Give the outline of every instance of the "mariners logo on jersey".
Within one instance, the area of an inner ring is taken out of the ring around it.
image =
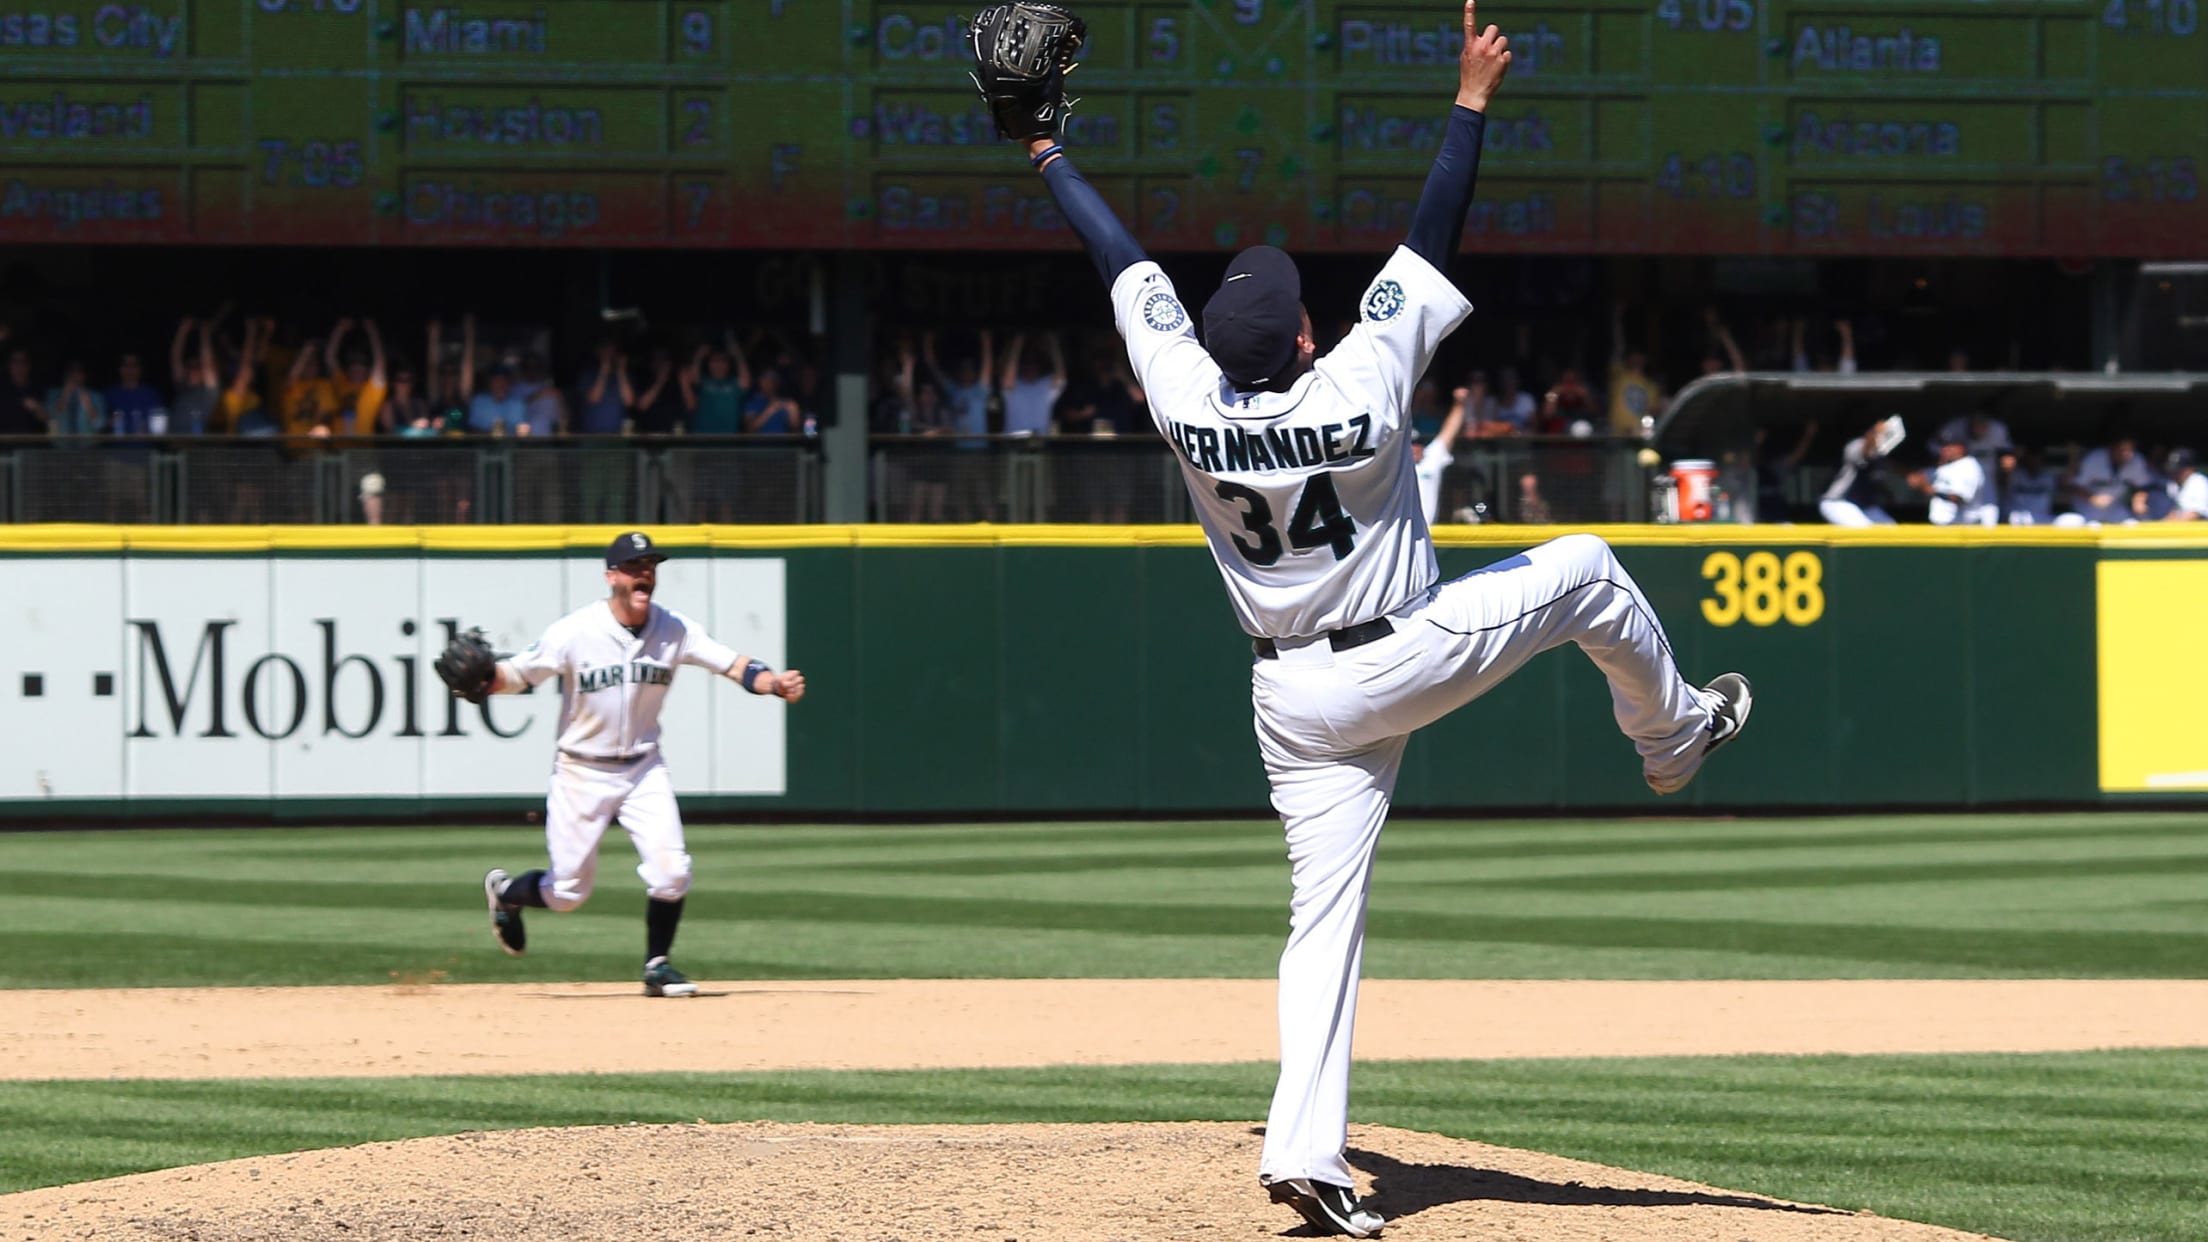
[[[1144,301],[1142,315],[1145,324],[1153,330],[1160,332],[1171,332],[1180,328],[1187,320],[1186,313],[1177,299],[1171,292],[1160,290],[1150,294]]]
[[[1404,307],[1406,300],[1404,290],[1398,281],[1391,279],[1383,279],[1374,284],[1363,301],[1362,309],[1365,319],[1379,323],[1394,318]]]

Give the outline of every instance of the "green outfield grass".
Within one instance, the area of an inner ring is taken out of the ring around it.
[[[2186,813],[1759,820],[1399,821],[1388,829],[1375,888],[1367,974],[1399,977],[1813,978],[2198,975],[2208,963],[2208,817]],[[2208,1237],[2201,1152],[2208,1149],[2208,1050],[2008,1057],[1791,1058],[1372,1064],[1359,1069],[1356,1117],[2043,1242],[2200,1242]],[[698,881],[676,956],[700,978],[1268,976],[1286,925],[1287,866],[1273,822],[693,829]],[[438,973],[456,983],[633,978],[640,954],[642,893],[620,835],[608,840],[599,896],[577,915],[535,915],[530,957],[507,960],[489,942],[477,884],[485,867],[524,868],[541,856],[541,835],[524,827],[0,833],[0,987],[383,983]],[[252,1082],[0,1083],[0,1190],[239,1156],[478,1128],[746,1118],[868,1122],[1253,1118],[1264,1111],[1270,1066],[1090,1070]]]
[[[1549,978],[2191,976],[2208,967],[2208,815],[2068,814],[1751,820],[1402,820],[1387,829],[1375,886],[1366,971],[1372,976]],[[698,827],[691,833],[698,877],[676,958],[692,975],[719,980],[752,978],[1270,975],[1286,927],[1287,870],[1277,825],[1268,820],[976,826]],[[490,865],[520,870],[542,858],[541,833],[520,827],[0,833],[0,987],[376,983],[436,971],[461,982],[629,978],[641,955],[643,897],[628,844],[617,831],[607,840],[597,896],[575,915],[533,915],[531,955],[516,962],[497,953],[486,932],[478,880]]]
[[[1373,1063],[1358,1071],[1358,1119],[1546,1151],[1743,1190],[1942,1224],[2029,1242],[2197,1242],[2208,1235],[2200,1159],[2208,1129],[2208,1050],[1991,1057],[1759,1058],[1585,1061]],[[1272,1076],[1265,1065],[969,1072],[0,1084],[0,1191],[241,1156],[469,1130],[551,1125],[768,1119],[881,1123],[1245,1119],[1261,1114]],[[1353,1153],[1354,1162],[1387,1185],[1387,1162]]]

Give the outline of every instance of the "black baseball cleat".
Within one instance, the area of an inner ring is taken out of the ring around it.
[[[652,997],[688,997],[698,994],[697,985],[677,970],[663,957],[657,957],[648,962],[643,973],[644,993]]]
[[[502,893],[509,880],[508,873],[500,869],[491,869],[484,878],[483,886],[490,913],[490,919],[494,937],[504,952],[511,956],[522,956],[526,947],[526,934],[521,906],[507,903],[502,899]]]
[[[1702,689],[1705,694],[1715,697],[1717,701],[1711,708],[1711,718],[1701,750],[1686,773],[1660,778],[1644,773],[1651,789],[1659,795],[1676,793],[1690,783],[1710,754],[1739,735],[1747,723],[1753,704],[1752,686],[1742,674],[1730,672],[1720,675]]]
[[[1379,1236],[1386,1222],[1377,1212],[1364,1205],[1351,1188],[1301,1178],[1261,1181],[1268,1189],[1272,1201],[1290,1206],[1323,1235],[1367,1238]]]

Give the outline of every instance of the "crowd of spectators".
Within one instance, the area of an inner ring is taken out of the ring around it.
[[[29,348],[0,325],[0,437],[44,437],[74,448],[104,435],[346,438],[809,435],[834,417],[820,365],[779,329],[713,329],[598,341],[572,365],[556,359],[544,328],[434,318],[393,337],[371,318],[291,325],[225,308],[177,321],[164,360],[129,351],[99,362]],[[1744,345],[1713,307],[1665,355],[1689,374],[1666,375],[1650,362],[1656,317],[1618,300],[1592,339],[1537,353],[1525,326],[1482,366],[1438,366],[1412,397],[1415,441],[1430,443],[1463,393],[1444,520],[1575,521],[1619,510],[1618,479],[1598,455],[1619,440],[1647,440],[1682,380],[1745,369],[1850,374],[1858,371],[1858,327],[1848,319],[1781,316],[1760,320]],[[1943,522],[2104,523],[2208,517],[2208,481],[2181,445],[2143,447],[2128,434],[2100,446],[2017,446],[1998,419],[1966,412],[1917,444],[1924,468],[1904,469],[1887,453],[1868,454],[1869,432],[1798,422],[1767,432],[1723,464],[1735,518],[1884,521],[1897,512]],[[1154,437],[1143,394],[1112,331],[886,329],[870,393],[869,432],[890,442],[940,451],[929,465],[895,464],[889,520],[960,521],[1002,517],[1001,481],[982,451],[1008,439]],[[1105,521],[1127,509],[1106,501],[1090,507]],[[1837,461],[1827,431],[1852,435]],[[1955,350],[1946,368],[1969,371],[1971,359]],[[1341,322],[1320,349],[1330,348],[1352,325]]]
[[[75,444],[99,435],[361,437],[801,434],[816,430],[824,411],[819,369],[779,330],[725,331],[691,343],[681,356],[665,341],[636,350],[608,337],[561,383],[543,329],[486,330],[468,313],[451,333],[440,318],[421,325],[423,351],[411,356],[372,319],[339,318],[324,335],[310,335],[268,317],[235,317],[226,306],[210,316],[180,319],[170,343],[166,380],[149,375],[143,356],[127,351],[99,368],[78,357],[42,357],[0,328],[8,369],[0,384],[0,437],[48,436]]]

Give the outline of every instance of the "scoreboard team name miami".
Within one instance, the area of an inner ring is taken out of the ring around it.
[[[459,6],[407,7],[402,20],[404,52],[415,55],[543,56],[549,46],[549,20],[541,7],[526,17],[475,17]]]

